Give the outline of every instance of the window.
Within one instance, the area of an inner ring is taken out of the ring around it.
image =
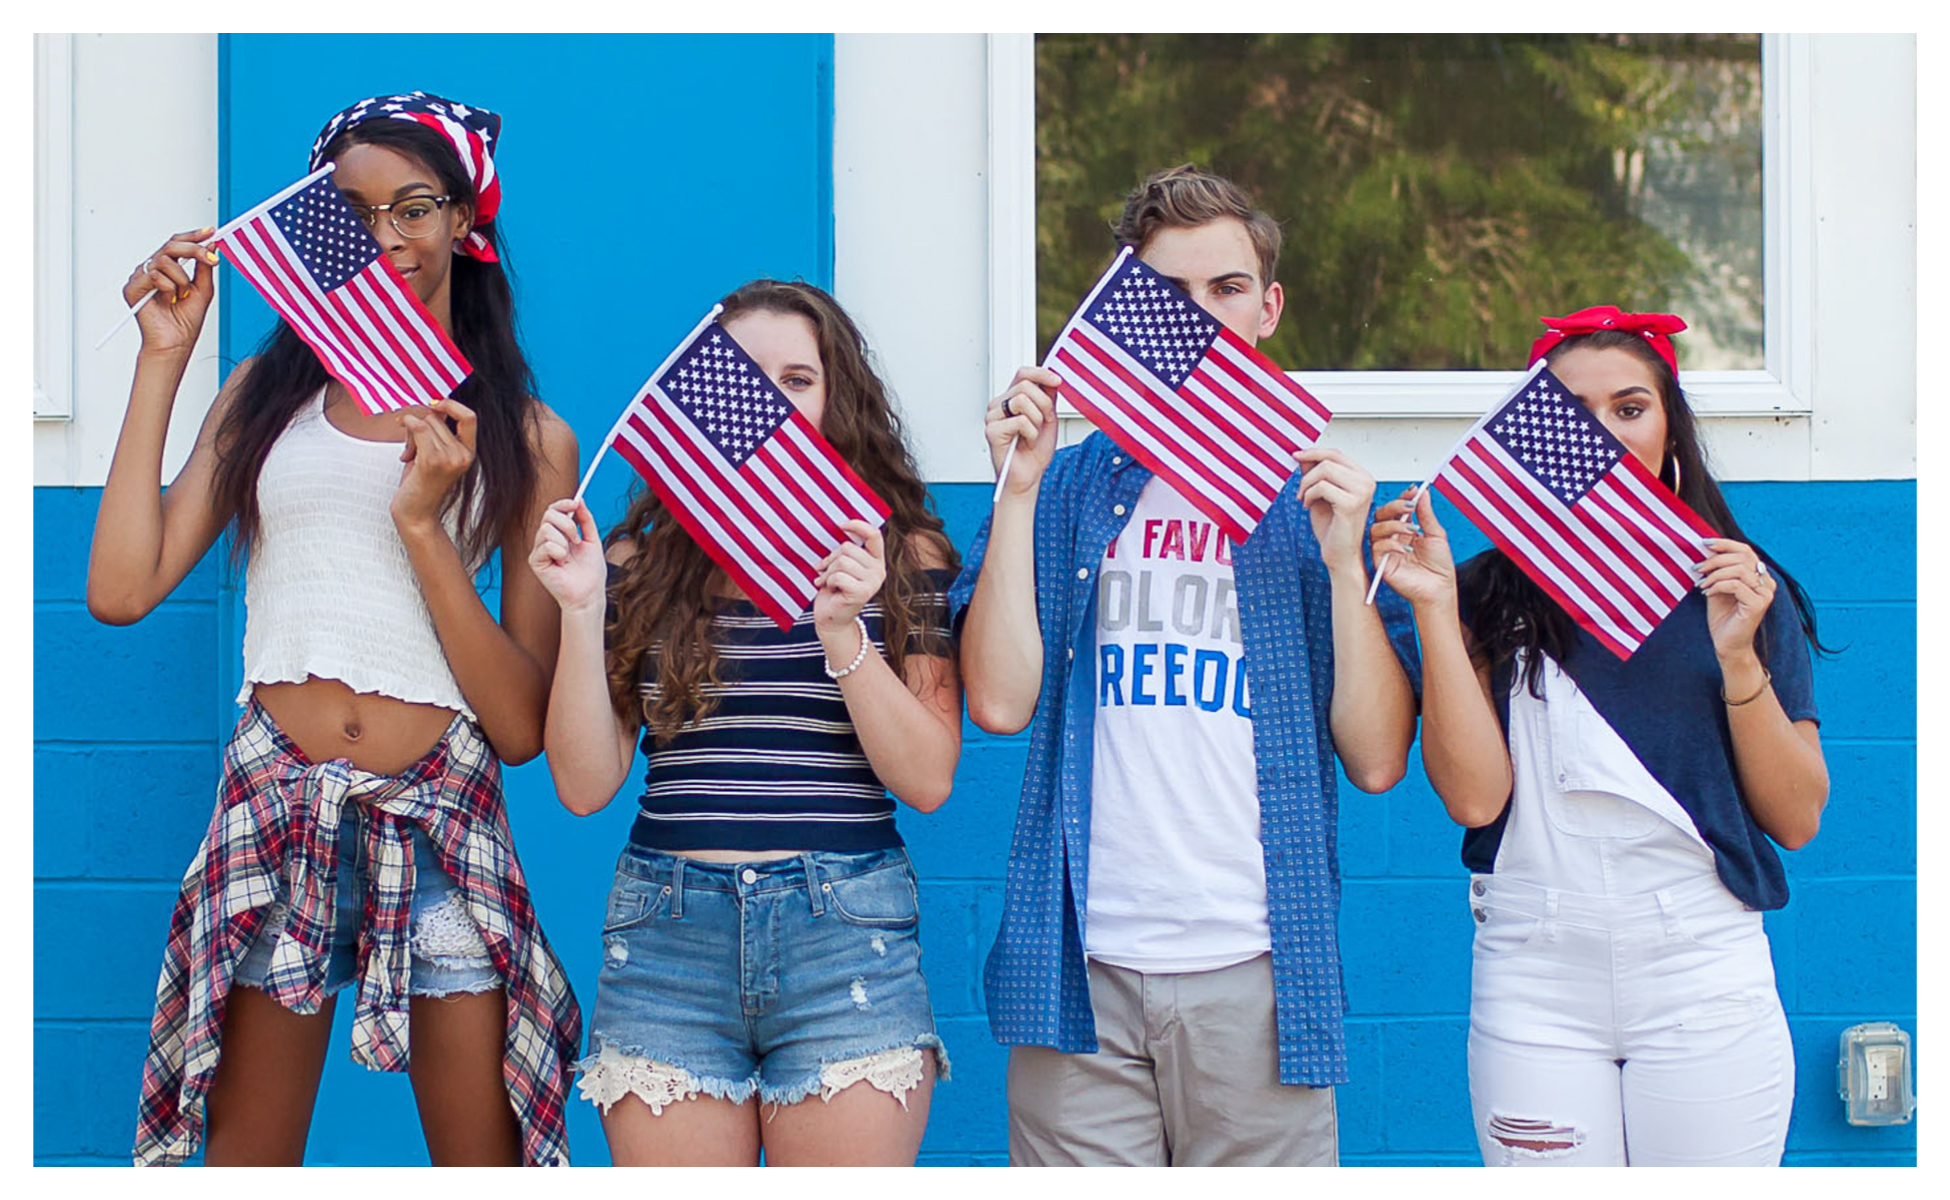
[[[1065,34],[1036,38],[1037,334],[1047,344],[1115,249],[1107,230],[1129,188],[1146,170],[1192,159],[1237,181],[1287,230],[1279,272],[1290,316],[1263,347],[1277,361],[1308,370],[1504,370],[1522,366],[1540,315],[1601,303],[1686,315],[1685,370],[1762,368],[1761,68],[1759,35]]]

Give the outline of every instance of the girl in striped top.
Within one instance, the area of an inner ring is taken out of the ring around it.
[[[927,813],[946,801],[960,749],[961,696],[943,595],[957,565],[860,332],[828,294],[811,285],[762,280],[725,297],[722,325],[893,511],[883,531],[859,522],[824,564],[812,610],[783,632],[756,609],[647,489],[603,541],[586,506],[561,500],[545,514],[529,561],[562,608],[562,645],[544,739],[562,803],[585,816],[606,806],[626,781],[640,736],[649,765],[637,817],[608,901],[604,957],[581,1091],[599,1105],[617,1164],[780,1164],[912,1164],[925,1127],[933,1080],[948,1073],[919,965],[917,887],[893,819],[894,799]]]

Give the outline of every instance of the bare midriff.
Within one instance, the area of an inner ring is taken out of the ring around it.
[[[343,758],[357,768],[383,775],[396,775],[414,764],[438,744],[456,715],[452,709],[370,693],[357,693],[339,680],[309,677],[303,682],[264,683],[255,685],[253,693],[279,727],[313,764]]]

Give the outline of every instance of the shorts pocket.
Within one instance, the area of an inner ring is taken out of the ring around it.
[[[888,929],[908,928],[917,925],[919,920],[918,897],[910,872],[899,865],[823,882],[821,888],[833,911],[843,922],[858,926]]]
[[[608,900],[603,931],[605,936],[632,928],[660,914],[667,905],[670,889],[668,885],[658,885],[632,877],[619,880],[613,887]]]

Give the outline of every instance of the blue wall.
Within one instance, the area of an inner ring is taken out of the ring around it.
[[[503,111],[504,221],[542,395],[584,438],[584,455],[671,342],[722,292],[756,273],[831,280],[831,38],[470,37],[461,56],[448,38],[232,36],[223,40],[223,216],[255,202],[303,172],[303,153],[325,116],[364,94],[421,87]],[[35,491],[35,1154],[37,1163],[126,1163],[157,967],[175,886],[206,824],[240,664],[237,596],[212,555],[161,608],[134,628],[97,625],[80,604],[98,489],[42,488]],[[1907,482],[1732,486],[1750,531],[1801,576],[1821,605],[1824,637],[1849,651],[1816,667],[1833,793],[1822,836],[1788,860],[1795,900],[1767,922],[1797,1047],[1799,1082],[1789,1162],[1913,1163],[1915,1126],[1873,1131],[1844,1126],[1834,1094],[1835,1035],[1854,1021],[1891,1018],[1915,1032],[1915,484]],[[1340,1096],[1344,1162],[1474,1162],[1463,1071],[1469,932],[1454,830],[1415,769],[1385,797],[1342,791],[1343,936],[1355,1081]],[[1004,1162],[1003,1051],[987,1037],[979,971],[995,929],[1025,745],[969,728],[953,800],[934,816],[901,816],[922,883],[927,973],[955,1078],[937,1090],[922,1161],[975,1165]],[[594,998],[603,899],[632,806],[578,821],[554,803],[543,763],[508,772],[509,812],[543,921],[586,1007]],[[316,1164],[425,1162],[406,1079],[362,1071],[345,1058],[350,1005],[342,1010],[309,1148]],[[235,362],[268,326],[267,309],[226,272],[224,354]],[[956,543],[966,544],[986,506],[985,487],[941,484],[934,491]],[[576,1161],[608,1161],[594,1109],[573,1101],[569,1118]],[[613,519],[633,475],[612,461],[591,487],[599,520]],[[599,202],[569,211],[554,201],[585,184]],[[406,77],[385,64],[412,60],[437,65]]]

